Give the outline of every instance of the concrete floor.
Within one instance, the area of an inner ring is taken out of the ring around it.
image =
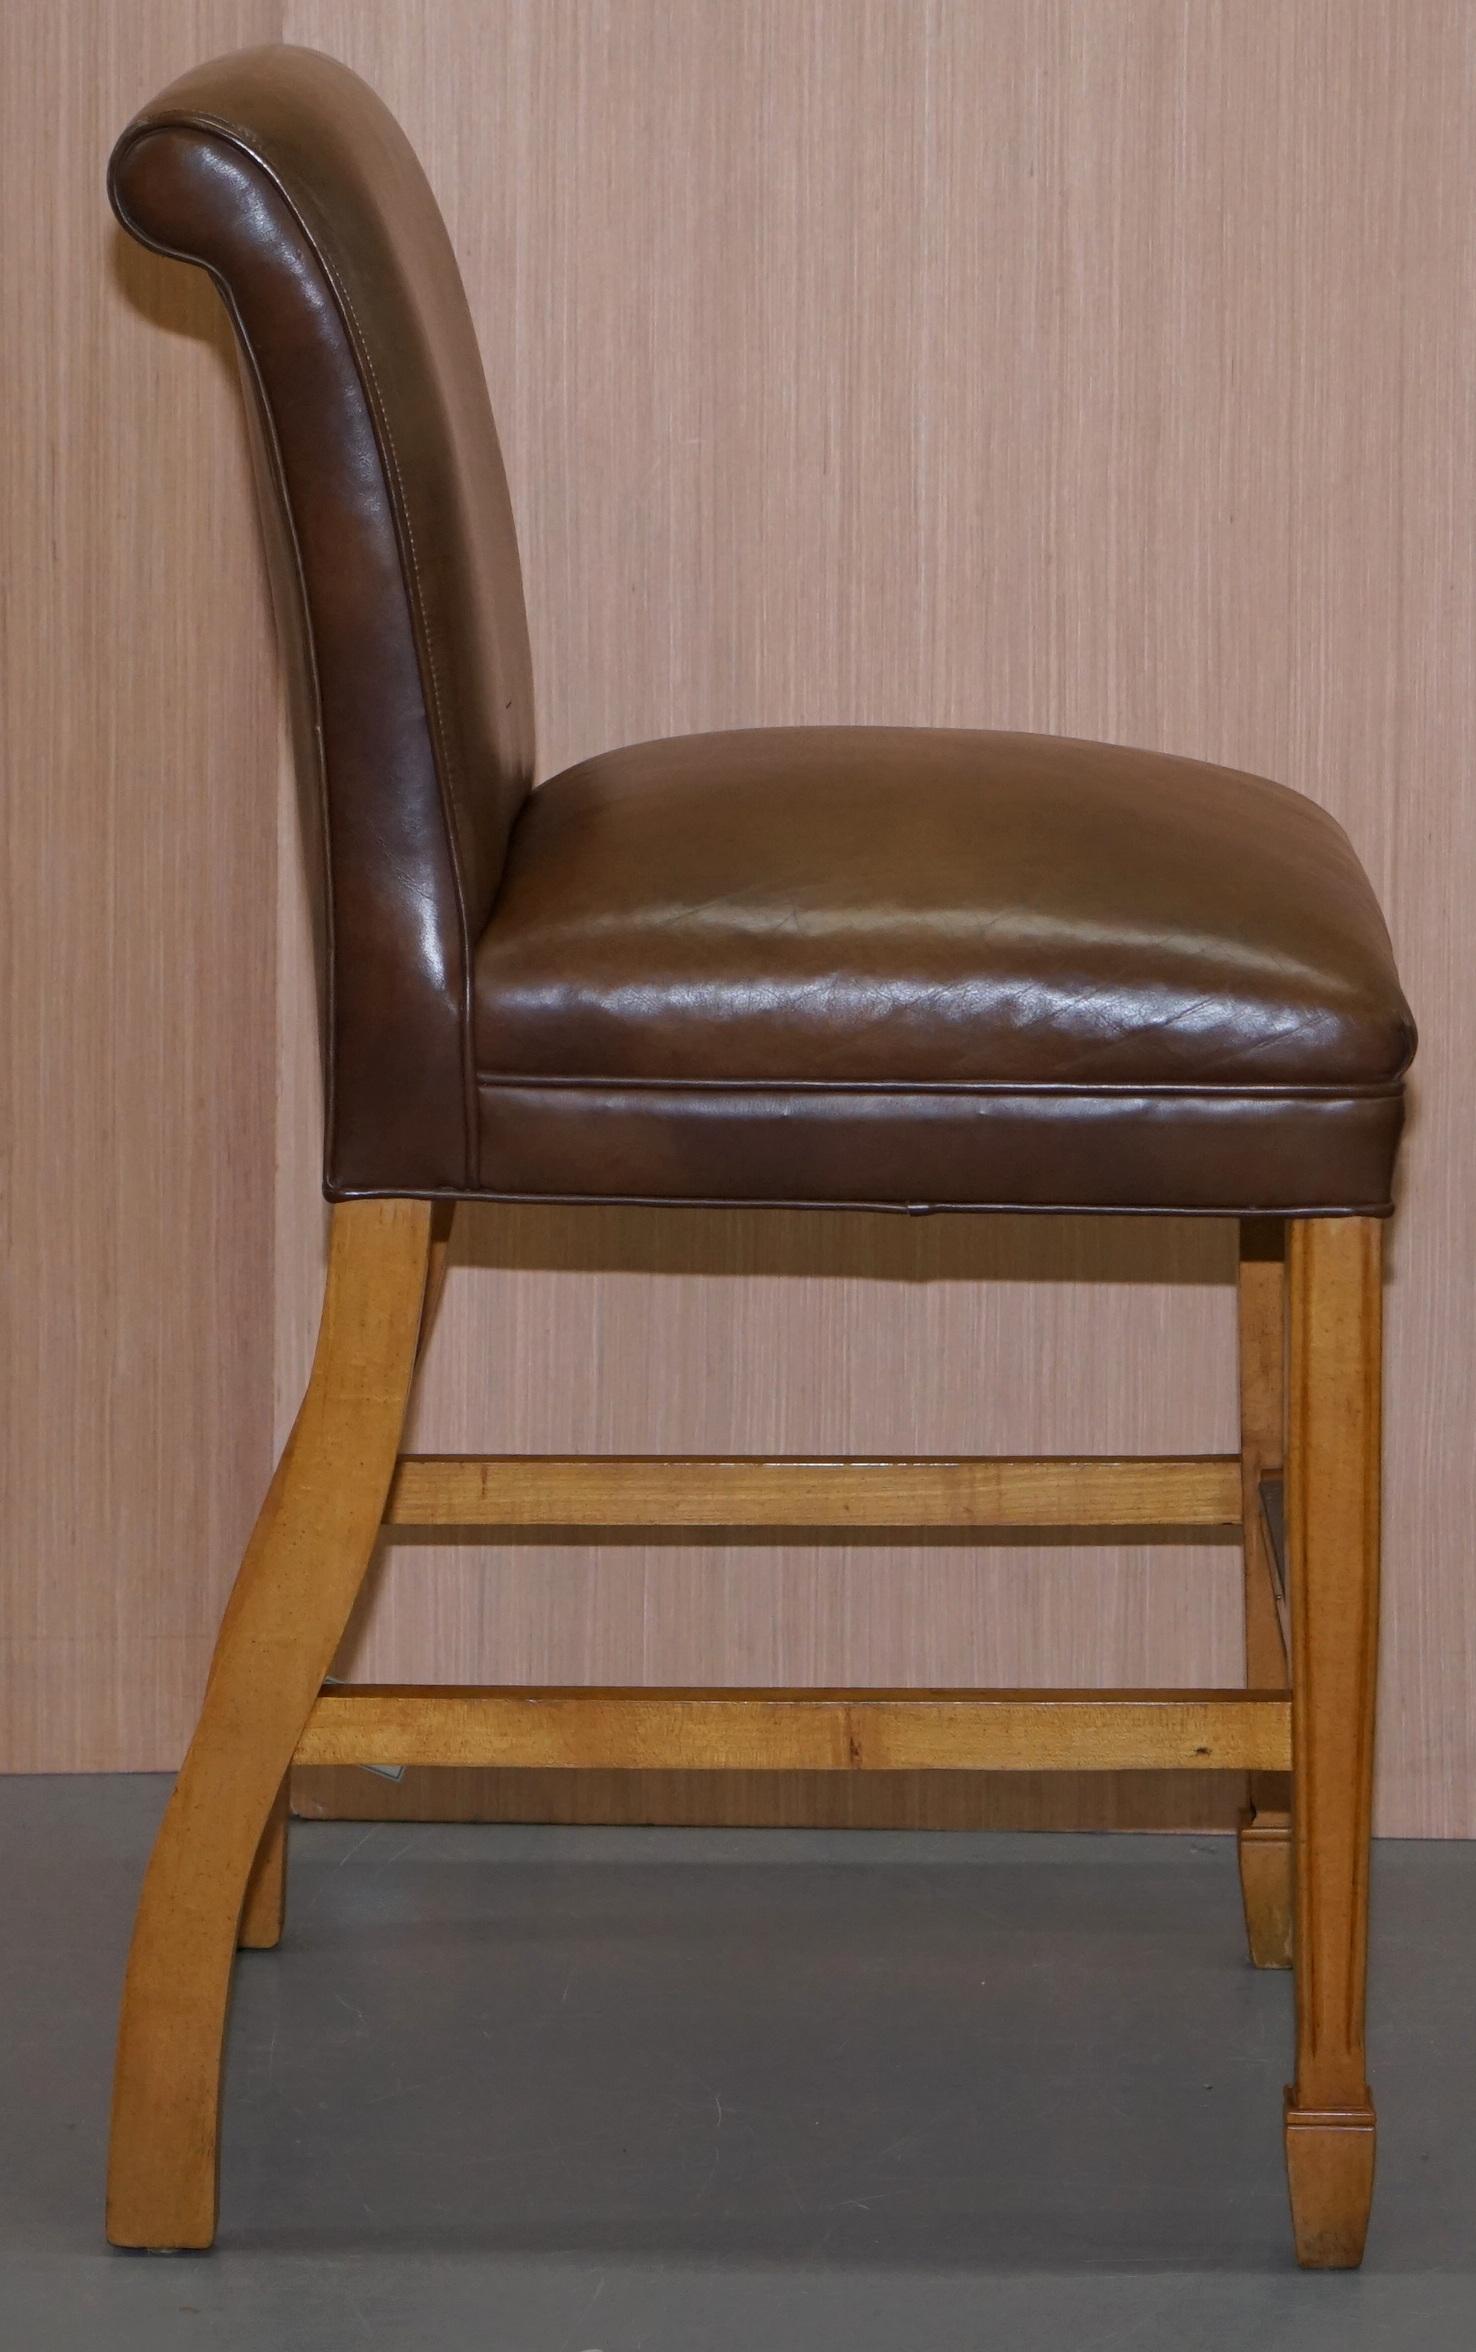
[[[1468,1963],[1476,1932],[1476,1846],[1382,1844],[1375,1870],[1374,2079],[1382,2117],[1380,2180],[1367,2266],[1360,2276],[1303,2277],[1290,2261],[1279,2146],[1290,1985],[1245,1966],[1229,1840],[304,1826],[295,1831],[288,1941],[242,1960],[232,2029],[220,2247],[199,2260],[110,2255],[101,2242],[101,2177],[111,2037],[130,1910],[165,1783],[135,1778],[0,1780],[0,2344],[17,2352],[308,2352],[829,2352],[1221,2352],[1476,2345],[1476,2062]]]

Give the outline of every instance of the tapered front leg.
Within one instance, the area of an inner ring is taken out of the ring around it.
[[[1373,2184],[1375,2121],[1366,2078],[1364,2023],[1380,1541],[1381,1225],[1365,1218],[1293,1224],[1289,1251],[1288,1533],[1292,1642],[1295,1915],[1296,2074],[1287,2095],[1286,2152],[1298,2260],[1307,2268],[1355,2267],[1362,2257]]]
[[[305,1400],[246,1552],[222,1625],[196,1731],[161,1826],[139,1903],[125,1986],[115,2077],[107,2234],[119,2246],[194,2250],[210,2245],[215,2229],[220,2078],[230,1974],[250,1876],[290,1761],[341,1637],[373,1551],[400,1443],[426,1283],[432,1210],[422,1202],[365,1200],[334,1209],[322,1326]]]
[[[1273,1690],[1287,1687],[1287,1659],[1274,1594],[1267,1538],[1261,1508],[1261,1479],[1283,1467],[1285,1396],[1285,1288],[1284,1227],[1280,1220],[1247,1220],[1241,1224],[1238,1287],[1239,1386],[1242,1493],[1246,1685],[1250,1689]],[[1293,1896],[1289,1780],[1285,1774],[1251,1774],[1238,1835],[1238,1857],[1248,1945],[1253,1964],[1264,1969],[1291,1966]]]

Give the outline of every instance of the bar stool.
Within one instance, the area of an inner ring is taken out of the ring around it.
[[[120,2247],[205,2248],[215,2233],[221,2053],[234,1950],[275,1944],[282,1928],[287,1774],[293,1761],[702,1768],[1209,1768],[1250,1776],[1239,1858],[1252,1959],[1295,1968],[1295,2069],[1284,2124],[1297,2255],[1311,2267],[1358,2263],[1371,2195],[1376,2127],[1364,2070],[1364,1992],[1379,1539],[1381,1250],[1414,1035],[1377,902],[1342,830],[1319,807],[1267,780],[1154,753],[1025,735],[890,729],[755,730],[642,744],[591,759],[534,790],[530,655],[513,521],[473,325],[442,218],[404,134],[364,83],[322,54],[275,46],[220,58],[174,83],[124,131],[109,176],[117,216],[140,242],[211,272],[239,337],[304,769],[321,814],[329,1273],[313,1373],[228,1603],[197,1727],[151,1857],[132,1942],[117,2057],[108,2229]],[[451,1205],[468,1199],[1218,1215],[1240,1220],[1242,1442],[1238,1457],[864,1461],[413,1457],[400,1451],[406,1405],[439,1290]],[[1246,1567],[1245,1691],[552,1691],[324,1687],[381,1527],[840,1526],[1242,1528]]]

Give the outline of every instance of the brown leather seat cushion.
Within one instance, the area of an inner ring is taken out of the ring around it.
[[[1162,755],[1028,735],[841,728],[741,732],[644,744],[590,760],[543,785],[517,818],[502,886],[476,958],[474,1023],[483,1192],[513,1195],[1242,1212],[1386,1208],[1413,1032],[1377,902],[1341,828],[1309,800],[1260,778]]]

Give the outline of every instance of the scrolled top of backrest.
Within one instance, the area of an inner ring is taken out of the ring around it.
[[[533,776],[531,665],[514,525],[477,339],[448,234],[415,152],[382,101],[348,68],[315,51],[277,46],[225,55],[177,80],[133,120],[115,147],[108,184],[119,219],[142,243],[210,270],[234,319],[250,390],[279,595],[323,811],[328,943],[325,1031],[328,1107],[325,1165],[329,1192],[460,1191],[476,1183],[469,1050],[470,957],[499,883],[506,840]]]

